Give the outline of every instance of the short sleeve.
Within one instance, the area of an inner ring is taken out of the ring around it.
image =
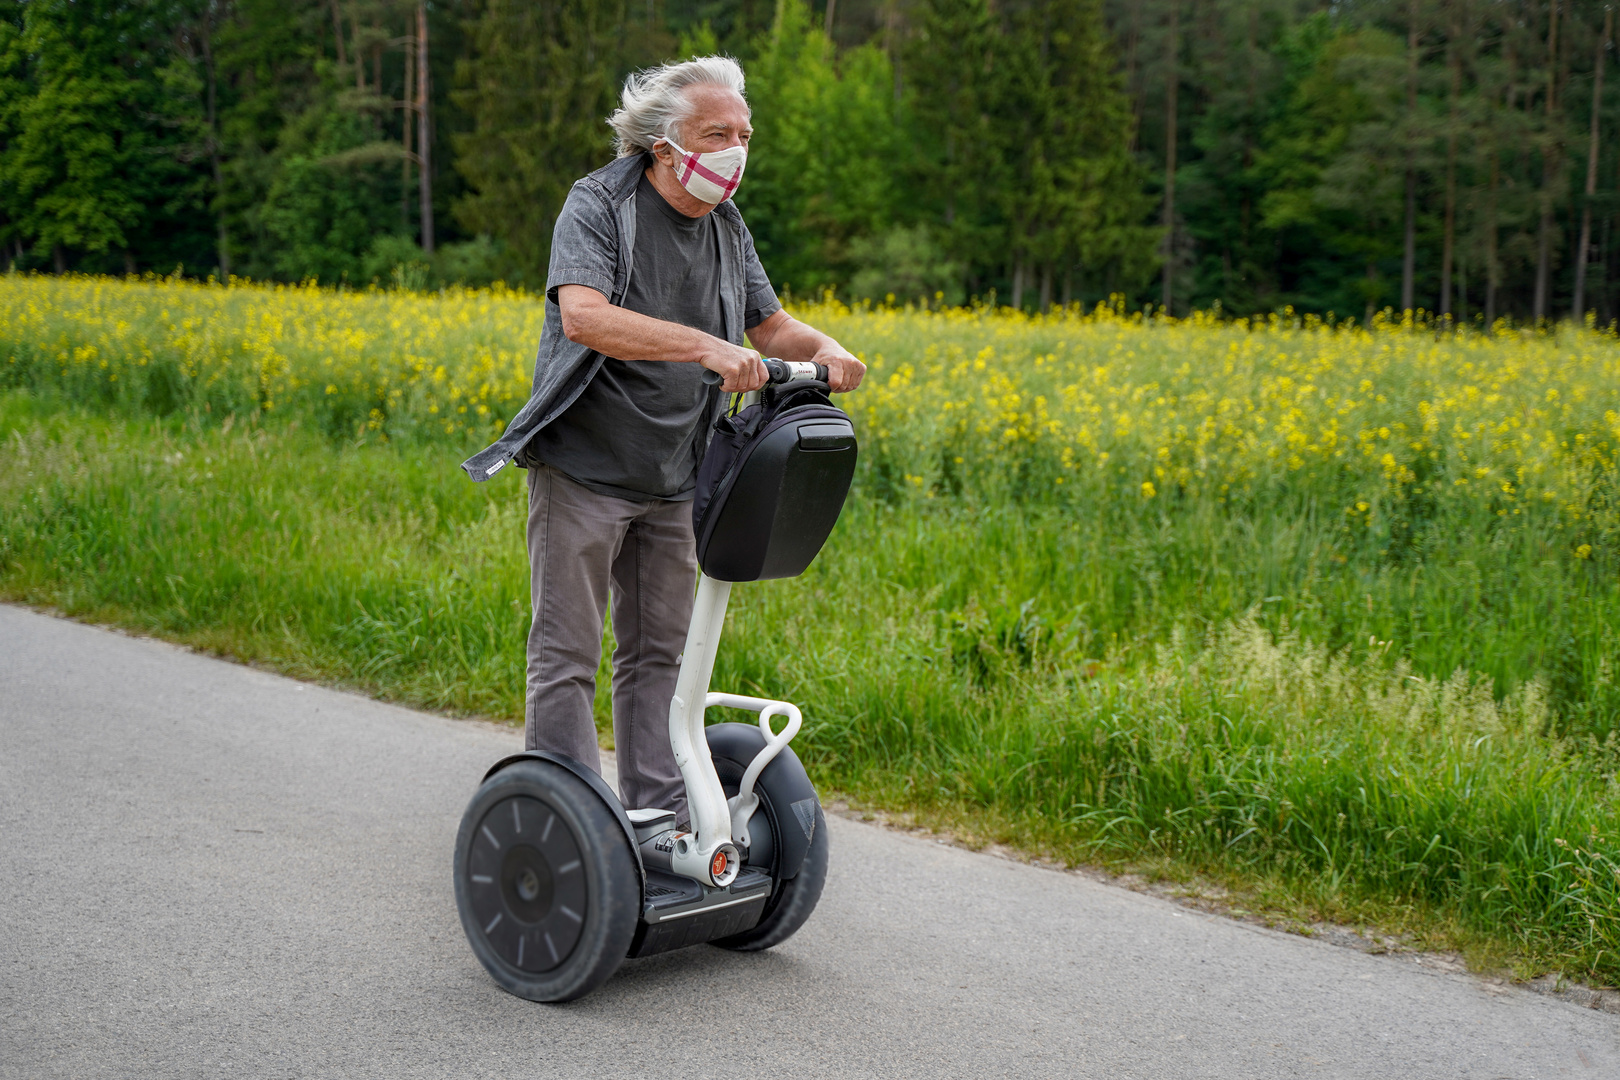
[[[554,227],[547,279],[547,298],[556,304],[558,288],[563,285],[584,285],[597,290],[611,301],[614,296],[616,276],[619,262],[617,223],[606,203],[582,184],[576,184],[570,191]]]
[[[751,234],[738,215],[741,230],[745,293],[744,318],[744,329],[752,329],[782,308],[758,256]]]

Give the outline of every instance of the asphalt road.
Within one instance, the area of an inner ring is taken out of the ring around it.
[[[516,732],[413,712],[26,611],[0,606],[0,1077],[1199,1077],[1620,1077],[1620,1019],[1553,999],[1200,914],[1154,898],[833,817],[833,868],[821,906],[802,933],[772,952],[744,956],[704,947],[627,964],[602,990],[569,1006],[539,1006],[499,992],[465,946],[451,895],[451,846],[461,810],[489,762],[521,743]]]

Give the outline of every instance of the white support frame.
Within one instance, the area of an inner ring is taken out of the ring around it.
[[[764,768],[787,746],[802,726],[802,715],[797,706],[786,702],[722,693],[710,692],[706,697],[705,705],[745,709],[759,713],[759,723],[765,738],[766,745],[747,767],[740,783],[739,793],[728,800],[731,836],[735,843],[745,848],[752,844],[748,824],[758,805],[758,798],[753,789]],[[781,733],[773,732],[770,721],[773,716],[785,716],[788,720]]]
[[[669,714],[669,730],[672,749],[686,788],[693,843],[677,847],[672,858],[672,870],[713,886],[726,886],[735,878],[740,862],[736,844],[749,845],[748,821],[759,802],[753,788],[760,774],[802,727],[801,711],[790,703],[708,691],[732,584],[700,575],[688,634]],[[767,744],[746,769],[738,796],[728,801],[710,755],[704,728],[705,711],[708,706],[736,707],[758,712]],[[712,874],[717,852],[726,852],[724,873]],[[773,732],[770,721],[773,716],[785,716],[788,720],[781,733]]]

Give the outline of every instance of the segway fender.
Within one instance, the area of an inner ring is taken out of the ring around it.
[[[776,822],[779,842],[779,879],[788,880],[797,876],[810,847],[817,821],[818,797],[802,764],[789,746],[784,748],[761,773],[755,788],[766,796],[766,801],[781,819]],[[722,723],[705,728],[711,752],[746,765],[766,746],[764,735],[756,724]]]
[[[638,878],[645,882],[645,870],[641,862],[635,831],[618,797],[597,772],[567,756],[535,751],[525,751],[502,759],[490,768],[484,778],[485,783],[497,773],[511,764],[527,759],[541,760],[560,766],[580,778],[598,795],[620,823],[636,861]]]

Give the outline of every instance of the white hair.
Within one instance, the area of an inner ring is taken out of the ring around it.
[[[671,135],[675,127],[690,119],[691,109],[685,90],[696,85],[715,85],[731,90],[744,97],[744,76],[740,64],[733,58],[725,56],[707,56],[633,72],[625,81],[620,106],[607,120],[615,133],[619,157],[652,151],[654,143]]]

